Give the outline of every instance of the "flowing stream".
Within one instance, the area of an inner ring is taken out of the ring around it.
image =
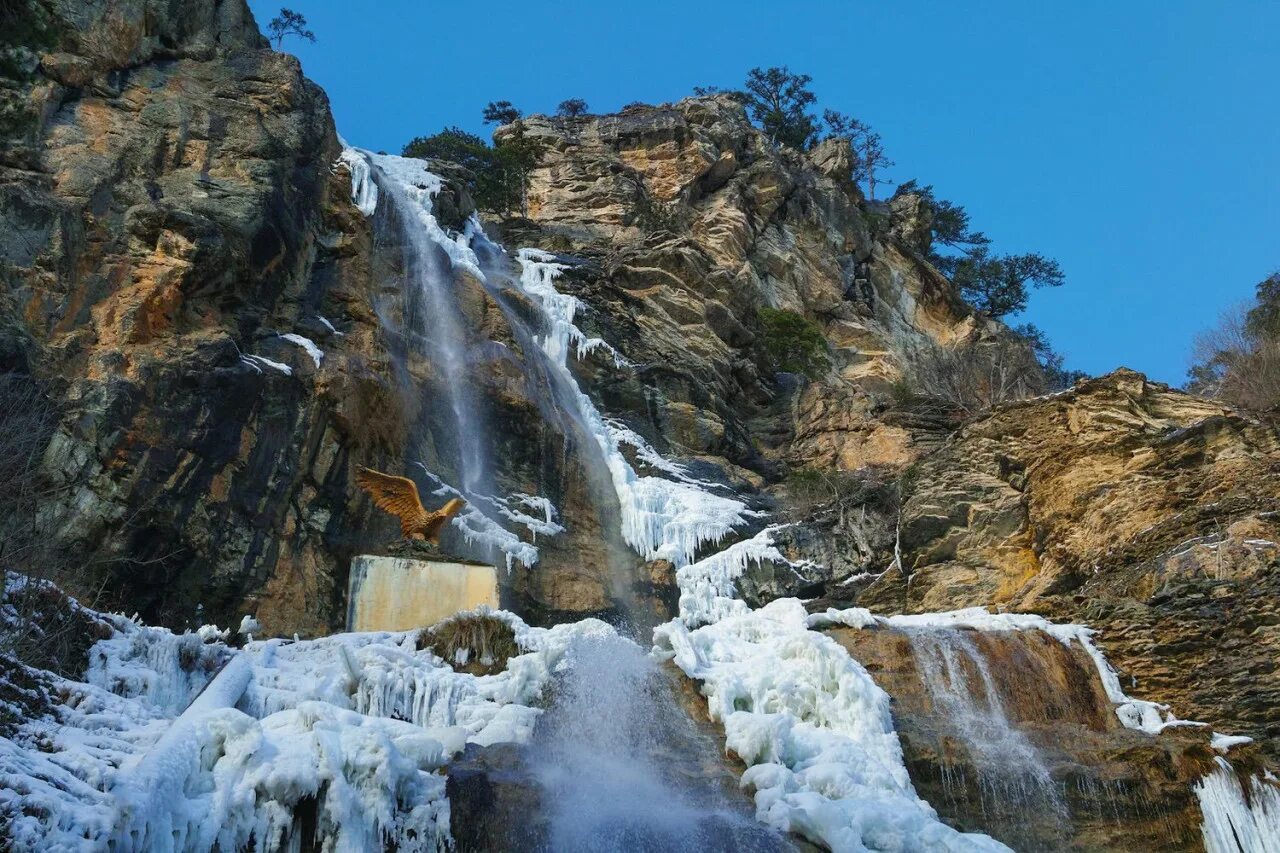
[[[982,812],[992,826],[1002,826],[1001,837],[1014,841],[1018,849],[1036,849],[1042,845],[1045,825],[1059,839],[1066,839],[1070,819],[1060,785],[1053,779],[1041,753],[1009,719],[985,657],[966,631],[942,628],[910,629],[908,634],[919,671],[935,707],[937,720],[963,745],[978,776]],[[948,787],[953,787],[960,779],[948,779]]]

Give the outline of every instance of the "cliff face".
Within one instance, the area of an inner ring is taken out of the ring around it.
[[[401,448],[360,428],[370,408],[388,405],[385,360],[375,342],[367,274],[368,238],[343,177],[330,174],[339,149],[324,93],[303,77],[295,58],[269,50],[243,2],[130,3],[32,3],[30,15],[48,43],[14,93],[31,121],[6,146],[0,166],[0,270],[4,280],[0,353],[6,370],[29,371],[44,383],[57,405],[58,423],[42,463],[47,492],[38,521],[53,564],[78,567],[105,583],[114,603],[172,623],[198,618],[197,601],[225,620],[241,609],[244,596],[266,591],[268,617],[281,629],[326,630],[338,598],[332,578],[358,544],[348,477],[351,460]],[[322,370],[301,347],[280,336],[292,333],[313,339],[325,352]]]
[[[772,147],[731,98],[709,97],[595,117],[525,120],[525,133],[543,144],[524,217],[484,223],[507,247],[531,246],[555,253],[569,266],[556,286],[583,301],[576,323],[616,348],[623,359],[584,357],[571,367],[598,407],[700,479],[730,485],[752,506],[798,523],[778,533],[788,557],[815,561],[803,577],[767,564],[746,573],[740,591],[752,603],[796,592],[892,612],[990,605],[1090,623],[1138,695],[1171,703],[1179,713],[1276,744],[1277,428],[1120,371],[1062,394],[1000,407],[957,431],[952,411],[902,401],[927,354],[963,343],[1025,351],[1003,326],[975,315],[922,256],[926,214],[911,196],[869,206],[848,178],[847,149],[831,141],[804,155]],[[340,625],[348,559],[393,537],[394,525],[357,496],[350,477],[358,464],[404,471],[415,460],[449,472],[441,372],[405,351],[387,317],[404,312],[402,247],[355,207],[325,98],[290,57],[268,50],[243,3],[120,2],[102,8],[50,0],[34,7],[45,39],[28,55],[31,73],[4,91],[26,121],[0,151],[0,367],[33,375],[56,403],[57,422],[40,467],[47,490],[37,524],[57,566],[83,566],[125,606],[171,624],[256,611],[270,632],[324,633]],[[454,281],[470,332],[470,358],[494,435],[497,487],[551,498],[567,531],[540,542],[541,563],[504,578],[506,602],[537,620],[610,609],[619,571],[666,616],[675,596],[671,565],[645,564],[616,539],[616,506],[601,506],[562,425],[548,419],[518,358],[522,343],[491,292],[464,274]],[[830,361],[809,378],[775,372],[763,309],[794,311],[822,332]],[[793,474],[806,470],[857,475],[866,493],[799,501]],[[437,206],[444,224],[458,228],[472,206],[449,179]]]
[[[888,612],[917,612],[975,605],[1039,612],[1056,620],[1081,622],[1101,629],[1100,645],[1122,673],[1136,680],[1134,695],[1168,703],[1182,716],[1255,737],[1274,759],[1280,727],[1278,602],[1280,597],[1280,532],[1280,433],[1274,420],[1247,417],[1214,402],[1193,398],[1124,369],[1053,396],[1005,406],[963,428],[937,452],[921,459],[901,515],[901,570],[892,567],[858,596],[860,603]]]

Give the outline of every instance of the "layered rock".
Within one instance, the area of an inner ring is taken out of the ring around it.
[[[891,628],[836,628],[828,630],[892,697],[894,722],[916,790],[958,829],[988,832],[1018,850],[1201,850],[1201,811],[1191,787],[1214,766],[1207,730],[1175,727],[1156,737],[1122,727],[1097,676],[1096,665],[1078,644],[1069,645],[1038,631],[970,631],[940,635],[938,642],[952,645],[955,656],[946,674],[968,685],[930,684],[917,644],[929,635]],[[972,690],[979,720],[958,719],[937,694]],[[1008,763],[1022,752],[1048,773],[1043,780],[1022,777],[1028,769]],[[1010,725],[1010,732],[983,730],[987,715]]]
[[[368,266],[369,231],[350,202],[346,176],[331,171],[339,150],[325,95],[302,75],[297,59],[269,50],[244,2],[172,4],[132,0],[104,5],[56,2],[29,4],[50,42],[20,94],[35,120],[24,137],[10,139],[0,163],[0,216],[4,237],[3,369],[32,372],[52,390],[60,421],[42,462],[50,497],[43,502],[40,523],[54,565],[77,567],[81,589],[103,581],[111,602],[175,624],[199,618],[198,603],[224,622],[255,608],[273,630],[327,631],[341,595],[345,562],[360,546],[365,508],[357,508],[348,479],[353,462],[399,455],[403,432],[372,305]],[[313,357],[300,343],[305,337],[324,353]]]
[[[1137,696],[1171,704],[1179,715],[1211,724],[1221,731],[1254,736],[1274,760],[1280,741],[1280,680],[1275,673],[1280,654],[1280,528],[1280,433],[1273,419],[1247,416],[1214,402],[1195,398],[1122,370],[1057,395],[1004,406],[964,427],[937,452],[918,462],[901,513],[901,569],[894,565],[857,596],[859,603],[888,613],[933,611],[975,605],[1041,613],[1055,620],[1086,623],[1101,630],[1099,643]]]

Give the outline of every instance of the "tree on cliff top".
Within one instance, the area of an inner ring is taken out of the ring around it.
[[[998,319],[1025,310],[1029,297],[1028,288],[1057,287],[1065,283],[1065,276],[1057,262],[1037,253],[1014,255],[992,256],[984,244],[960,256],[942,256],[934,263],[941,263],[940,269],[949,276],[963,298],[976,309],[990,317]]]
[[[808,87],[812,79],[809,75],[792,73],[786,66],[763,69],[757,67],[750,70],[745,83],[746,105],[751,116],[770,137],[773,142],[803,151],[818,136],[819,126],[817,119],[806,110],[816,102],[816,96]]]
[[[1195,339],[1187,389],[1195,393],[1219,398],[1248,409],[1267,410],[1280,406],[1280,272],[1275,272],[1257,285],[1253,303],[1227,311],[1214,327],[1200,334]]]
[[[491,146],[478,136],[452,126],[432,136],[414,138],[402,150],[402,156],[449,161],[463,167],[471,174],[465,185],[479,209],[491,212],[506,214],[516,211],[524,212],[529,171],[537,164],[539,148],[536,142],[525,135],[522,122],[516,120],[514,132],[506,135],[496,146]]]
[[[269,22],[268,29],[277,49],[282,45],[283,39],[287,36],[292,35],[314,43],[316,39],[315,34],[307,28],[307,20],[303,15],[287,8],[281,8],[280,14]]]
[[[521,119],[522,113],[510,101],[502,100],[494,102],[489,102],[484,109],[482,116],[485,124],[509,125]]]
[[[587,102],[580,98],[573,98],[562,101],[558,106],[557,111],[557,115],[563,117],[577,117],[586,114],[589,108]]]

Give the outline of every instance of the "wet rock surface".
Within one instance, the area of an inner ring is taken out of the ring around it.
[[[1191,786],[1214,765],[1208,729],[1168,728],[1157,737],[1122,727],[1097,677],[1095,664],[1078,644],[1070,646],[1037,631],[997,632],[962,631],[963,639],[945,633],[878,628],[829,630],[893,698],[893,716],[914,786],[946,821],[963,830],[987,832],[1018,850],[1202,850],[1200,810]],[[949,684],[931,684],[927,657],[922,657],[930,633],[962,650],[965,643],[972,646],[974,658],[958,653],[961,668],[951,674],[965,683],[961,690],[974,690],[977,717],[966,719],[944,701]],[[1034,751],[1034,760],[1047,774],[1044,781],[1026,776],[1010,749]],[[996,730],[977,663],[980,661],[999,705],[998,716],[1011,727],[1007,732]]]
[[[981,604],[1039,613],[1054,620],[1083,623],[1101,630],[1098,641],[1134,696],[1170,704],[1181,717],[1205,722],[1224,732],[1254,736],[1273,761],[1280,753],[1280,679],[1276,675],[1280,614],[1280,527],[1280,434],[1271,418],[1248,416],[1148,381],[1132,371],[1118,371],[1056,396],[1009,405],[963,428],[944,447],[920,461],[901,520],[902,571],[892,567],[857,597],[860,604],[886,613],[934,611]]]

